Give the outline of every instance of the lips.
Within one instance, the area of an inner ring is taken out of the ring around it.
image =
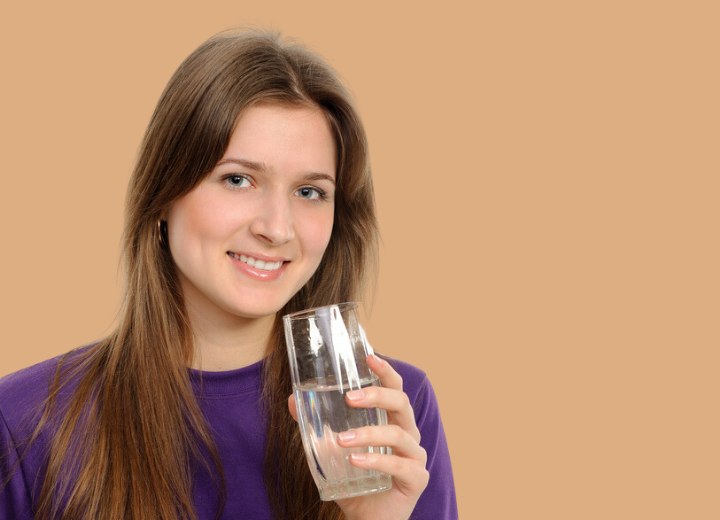
[[[242,254],[231,252],[226,253],[231,257],[242,262],[255,269],[269,272],[276,271],[281,268],[284,263],[284,260],[265,260]]]

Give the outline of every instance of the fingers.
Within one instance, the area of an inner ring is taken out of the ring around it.
[[[391,446],[392,454],[371,453],[363,452],[350,454],[350,461],[353,466],[369,469],[374,469],[391,475],[399,487],[409,495],[421,491],[427,485],[429,474],[426,469],[427,453],[412,437],[409,433],[396,425],[357,428],[338,434],[338,444],[346,448],[372,446]]]
[[[378,377],[382,386],[388,388],[392,388],[398,390],[403,390],[403,385],[402,378],[392,367],[389,363],[376,355],[372,355],[367,358],[368,366]]]
[[[374,453],[354,453],[350,455],[350,461],[353,466],[366,469],[373,469],[391,475],[396,486],[404,493],[409,496],[414,495],[419,495],[427,485],[429,480],[429,473],[426,468],[412,459],[404,458],[393,455],[386,455]]]
[[[382,387],[372,386],[357,390],[350,391],[345,394],[346,400],[349,406],[359,408],[370,408],[375,407],[385,409],[388,413],[388,422],[396,425],[408,432],[418,444],[420,440],[420,433],[416,425],[413,411],[408,396],[402,390],[402,378],[387,362],[375,356],[368,356],[368,363],[380,379]]]
[[[338,443],[344,447],[385,446],[391,447],[393,454],[414,459],[418,461],[424,466],[427,460],[427,456],[426,452],[407,431],[396,425],[386,425],[384,426],[369,426],[352,429],[338,434]]]

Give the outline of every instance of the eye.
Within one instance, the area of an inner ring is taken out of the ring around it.
[[[298,189],[296,193],[302,198],[310,200],[326,200],[326,195],[323,191],[313,187],[307,186]]]
[[[237,174],[232,174],[224,177],[224,181],[230,188],[235,189],[240,189],[247,188],[251,186],[251,182],[246,176]]]

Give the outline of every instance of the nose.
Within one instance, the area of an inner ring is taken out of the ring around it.
[[[286,243],[294,238],[295,234],[291,209],[290,202],[286,197],[280,196],[274,197],[267,197],[262,201],[258,210],[250,225],[250,231],[260,240],[270,245],[280,245]]]

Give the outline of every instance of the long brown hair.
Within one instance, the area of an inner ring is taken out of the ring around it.
[[[318,106],[328,118],[336,141],[338,171],[333,232],[322,262],[310,280],[277,315],[307,307],[358,298],[365,273],[372,272],[377,248],[377,228],[365,133],[347,92],[332,71],[319,57],[272,34],[252,32],[218,34],[199,47],[181,64],[163,92],[146,132],[128,192],[123,248],[127,288],[118,326],[110,336],[73,359],[72,370],[83,375],[69,403],[65,405],[51,444],[47,472],[38,503],[37,519],[194,519],[189,464],[199,459],[217,479],[219,514],[225,494],[221,461],[192,390],[187,369],[193,354],[192,336],[174,263],[160,224],[161,217],[174,201],[190,191],[212,170],[223,155],[241,110],[258,102]],[[269,420],[266,453],[266,485],[277,519],[338,519],[342,516],[337,504],[320,502],[302,451],[297,426],[286,410],[291,387],[280,319],[276,319],[263,375],[263,394]],[[60,370],[39,431],[48,420],[61,388]]]

